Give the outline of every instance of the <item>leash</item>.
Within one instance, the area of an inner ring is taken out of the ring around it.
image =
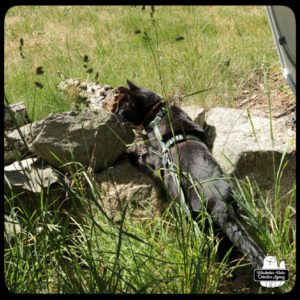
[[[157,171],[160,172],[162,170],[166,170],[170,171],[170,174],[174,182],[178,189],[179,194],[180,206],[189,219],[189,220],[193,222],[196,234],[200,234],[200,230],[198,225],[196,221],[192,219],[191,213],[186,201],[181,183],[179,178],[178,169],[177,165],[172,162],[169,155],[169,149],[176,143],[188,140],[195,140],[199,141],[200,140],[197,136],[187,134],[187,135],[180,134],[176,135],[165,142],[163,141],[161,133],[158,126],[166,111],[166,108],[163,106],[158,113],[154,119],[148,124],[147,128],[153,129],[156,137],[163,151],[160,153],[151,148],[150,149],[153,153],[161,157],[162,159],[163,168],[161,168]]]

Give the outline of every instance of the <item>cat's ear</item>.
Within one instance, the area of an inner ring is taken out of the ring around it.
[[[140,89],[139,87],[129,80],[127,80],[127,83],[130,90],[133,91]]]

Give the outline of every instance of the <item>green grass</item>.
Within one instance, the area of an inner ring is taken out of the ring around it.
[[[41,119],[51,112],[67,110],[71,105],[56,88],[61,79],[57,72],[63,73],[65,77],[76,77],[93,81],[97,71],[100,75],[99,82],[117,86],[124,85],[127,77],[168,97],[178,92],[184,95],[212,87],[209,91],[184,99],[206,107],[219,105],[234,106],[235,97],[251,75],[278,67],[278,59],[263,7],[228,7],[214,6],[156,7],[152,18],[150,6],[143,10],[139,7],[92,7],[18,6],[8,10],[5,21],[5,93],[10,102],[24,101],[32,119]],[[7,231],[4,258],[5,282],[10,291],[17,293],[215,293],[235,292],[227,288],[233,273],[244,267],[229,265],[226,259],[220,262],[217,258],[218,240],[214,235],[210,224],[207,231],[201,225],[204,220],[210,221],[210,216],[203,212],[200,222],[200,233],[196,237],[194,225],[183,216],[181,210],[174,204],[160,217],[135,221],[129,218],[130,212],[126,205],[121,212],[120,224],[112,223],[102,208],[102,194],[92,175],[78,165],[76,170],[72,169],[68,184],[61,178],[59,190],[54,191],[45,189],[37,198],[24,202],[24,195],[5,189],[5,213],[18,225]],[[249,179],[241,180],[234,179],[236,187],[236,200],[242,211],[243,219],[262,242],[264,247],[279,260],[284,260],[290,272],[290,281],[274,292],[281,293],[291,290],[295,282],[295,214],[296,186],[284,195],[280,189],[280,181],[285,166],[282,162],[279,169],[274,168],[274,195],[259,191],[255,183]],[[89,55],[88,68],[93,68],[93,74],[87,74],[83,59],[84,55]],[[42,76],[34,72],[39,65],[46,71]],[[22,49],[23,60],[19,49],[21,37],[24,42]],[[42,90],[34,85],[35,80],[43,84]],[[267,289],[258,288],[258,293],[270,293]],[[175,40],[178,35],[186,37],[181,42]],[[138,28],[142,34],[133,34]]]
[[[60,181],[60,199],[45,190],[30,208],[23,202],[24,196],[7,191],[5,195],[5,206],[12,220],[20,226],[19,230],[6,230],[7,235],[4,259],[6,285],[10,291],[17,293],[217,293],[235,292],[226,287],[235,271],[248,272],[251,279],[251,271],[245,271],[242,265],[229,265],[226,257],[222,262],[217,259],[218,240],[213,233],[210,216],[204,211],[198,223],[200,231],[196,234],[194,223],[189,222],[185,215],[175,203],[168,208],[161,217],[157,216],[151,219],[135,220],[128,217],[131,213],[126,204],[121,212],[120,221],[116,224],[109,219],[102,207],[102,194],[93,176],[88,174],[85,168],[78,167],[76,172],[71,173],[68,185],[64,180]],[[279,183],[284,166],[280,165],[274,182],[276,193],[274,199],[259,193],[259,197],[255,196],[257,189],[254,183],[247,180],[236,180],[235,198],[242,211],[242,216],[247,225],[259,239],[264,247],[279,260],[285,260],[291,278],[283,287],[275,290],[276,293],[288,292],[293,286],[295,281],[295,228],[293,222],[295,215],[295,187],[285,195],[280,192]],[[268,289],[257,288],[256,293],[270,293]],[[207,229],[203,226],[205,219],[210,224]],[[284,195],[285,205],[281,205]]]
[[[264,7],[246,6],[155,6],[155,11],[152,18],[150,6],[143,10],[139,7],[127,6],[81,6],[68,7],[46,6],[15,6],[7,12],[5,20],[5,92],[10,102],[24,101],[32,118],[41,119],[51,112],[67,110],[69,105],[57,89],[57,85],[61,79],[56,72],[61,72],[67,77],[77,77],[94,81],[95,73],[99,72],[99,82],[117,86],[124,85],[127,78],[167,96],[179,93],[184,95],[213,86],[210,91],[184,99],[206,107],[219,105],[228,106],[234,105],[236,97],[250,76],[264,68],[279,68],[279,62],[265,13]],[[83,55],[89,55],[88,68],[93,68],[93,74],[87,74],[83,64]],[[45,74],[36,76],[35,69],[39,66],[43,66]],[[22,51],[25,58],[22,60],[19,49],[21,37],[25,42]],[[45,87],[41,90],[35,86],[34,81],[40,81]],[[175,41],[178,35],[185,37],[180,41]],[[138,28],[141,34],[133,34]],[[144,36],[145,31],[151,42]]]

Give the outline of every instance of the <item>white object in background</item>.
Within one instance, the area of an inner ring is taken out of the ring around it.
[[[268,17],[269,22],[281,64],[284,78],[287,80],[293,92],[296,93],[296,24],[294,12],[290,8],[286,6],[267,6],[266,9]]]

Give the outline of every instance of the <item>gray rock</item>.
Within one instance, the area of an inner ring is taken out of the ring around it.
[[[5,166],[10,164],[17,160],[21,160],[23,156],[26,152],[26,148],[23,143],[18,140],[7,138],[7,136],[4,136],[4,164]]]
[[[10,165],[4,168],[5,183],[11,190],[22,191],[28,191],[34,193],[40,193],[44,187],[46,188],[53,184],[57,182],[58,178],[56,171],[48,165],[44,163],[42,159],[34,158],[29,158],[21,161],[17,161]]]
[[[289,162],[284,170],[281,184],[285,190],[290,189],[295,181],[295,133],[287,123],[286,118],[272,119],[272,124],[273,140],[271,139],[270,120],[262,111],[254,110],[250,110],[250,118],[246,110],[242,109],[220,108],[213,108],[208,111],[206,120],[207,124],[216,128],[216,136],[213,147],[212,153],[226,173],[230,175],[235,175],[239,178],[243,178],[246,176],[253,177],[261,188],[271,188],[274,183],[274,179],[273,164],[278,169],[283,154],[286,152],[284,162]]]
[[[12,130],[16,128],[16,124],[19,127],[30,122],[29,119],[26,108],[23,102],[18,102],[4,107],[4,124],[5,130]]]
[[[36,122],[32,128],[31,134],[36,138],[29,144],[29,149],[37,155],[42,157],[50,164],[64,171],[68,170],[68,167],[62,165],[69,162],[78,162],[85,166],[92,167],[96,172],[111,166],[126,149],[126,145],[134,140],[134,136],[130,128],[120,122],[115,115],[104,110],[85,110],[81,112],[67,112],[51,114],[44,120]]]
[[[205,112],[204,108],[200,107],[197,105],[186,105],[188,106],[183,106],[181,107],[183,111],[187,113],[192,120],[201,127],[203,128],[205,119]]]
[[[7,165],[12,163],[17,160],[21,160],[25,157],[30,155],[31,153],[27,147],[32,141],[35,138],[32,133],[32,129],[35,125],[35,123],[30,123],[21,127],[10,132],[5,132],[4,141],[4,165]]]
[[[101,204],[108,216],[116,222],[118,222],[126,203],[128,203],[128,209],[127,211],[131,218],[135,219],[152,218],[156,215],[159,214],[166,208],[167,204],[162,195],[161,187],[153,179],[131,165],[131,163],[126,159],[120,161],[112,167],[100,173],[96,174],[96,180],[101,188],[102,202]]]

